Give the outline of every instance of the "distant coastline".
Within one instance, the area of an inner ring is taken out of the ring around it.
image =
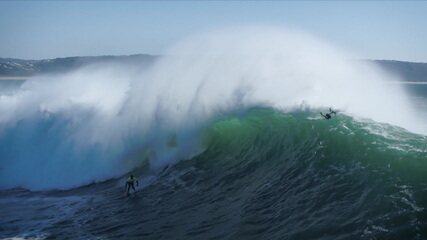
[[[106,63],[113,63],[124,64],[128,66],[135,66],[139,68],[147,68],[153,65],[161,56],[157,55],[139,54],[134,55],[114,56],[84,56],[60,58],[39,60],[29,60],[6,58],[0,58],[0,81],[10,80],[23,81],[27,80],[39,75],[65,73],[93,64]],[[403,84],[412,84],[427,85],[427,63],[409,62],[390,60],[361,60],[373,63],[387,72],[389,72],[398,77],[402,81],[390,81],[390,83]]]
[[[391,81],[387,83],[396,84],[407,84],[422,85],[427,85],[427,81],[418,81],[414,82],[408,81]]]
[[[88,65],[104,63],[112,64],[124,64],[128,66],[148,67],[157,60],[158,56],[143,54],[134,54],[136,55],[116,56],[95,56],[73,57],[38,60],[28,60],[8,58],[0,58],[0,77],[3,81],[4,79],[15,80],[24,80],[34,76],[48,74],[53,74],[64,73],[72,71]]]
[[[24,81],[29,80],[35,76],[0,76],[0,81]],[[427,85],[427,81],[390,81],[386,83],[389,84],[400,84],[417,85]]]

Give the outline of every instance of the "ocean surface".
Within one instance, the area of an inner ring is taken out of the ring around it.
[[[21,161],[19,165],[13,163],[14,159],[47,158],[52,155],[76,160],[80,154],[61,149],[70,145],[60,145],[67,133],[65,129],[73,124],[55,115],[44,116],[43,120],[27,122],[23,119],[0,134],[0,146],[2,190],[0,190],[0,239],[427,239],[427,137],[394,125],[351,116],[340,112],[328,122],[317,113],[328,109],[304,108],[287,111],[265,106],[237,110],[215,117],[201,128],[197,144],[198,150],[153,168],[150,158],[163,152],[147,152],[147,143],[126,150],[124,155],[112,155],[124,162],[138,162],[130,171],[139,178],[138,192],[126,198],[124,192],[128,169],[119,174],[75,184],[74,177],[92,174],[86,165],[74,173],[74,167],[65,160],[57,167],[44,169],[42,165],[54,164],[48,161],[36,161],[40,166]],[[427,121],[427,85],[404,84],[413,105],[419,112],[419,116]],[[0,93],[2,98],[13,95],[24,82],[0,81]],[[167,138],[163,153],[181,147],[179,136],[172,134]],[[90,158],[108,158],[103,152],[95,149],[89,153]],[[50,171],[59,172],[50,176]]]

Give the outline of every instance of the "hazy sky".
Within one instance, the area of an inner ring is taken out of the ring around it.
[[[228,26],[260,24],[291,27],[301,29],[340,47],[355,52],[358,58],[379,59],[390,59],[427,62],[427,1],[356,1],[352,2],[324,1],[253,1],[249,2],[237,1],[182,2],[174,1],[149,2],[145,1],[116,2],[112,1],[97,1],[85,2],[75,1],[63,2],[21,1],[17,2],[0,1],[0,57],[9,57],[31,59],[37,59],[84,55],[116,55],[142,53],[159,54],[178,40],[190,34]]]

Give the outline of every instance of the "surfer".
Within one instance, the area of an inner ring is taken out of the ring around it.
[[[132,188],[134,192],[134,194],[136,194],[136,190],[134,184],[136,182],[137,187],[139,184],[138,180],[131,174],[129,178],[128,178],[126,182],[125,189],[127,188],[126,196],[128,196],[130,192],[131,187]]]
[[[334,112],[330,107],[329,110],[331,112],[324,114],[321,112],[320,113],[324,118],[328,120],[331,119],[332,115],[331,117],[331,114],[337,115],[336,114],[335,110]]]

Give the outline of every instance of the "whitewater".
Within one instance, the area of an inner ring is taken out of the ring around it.
[[[232,28],[197,34],[182,40],[173,46],[148,69],[116,63],[88,65],[70,73],[39,76],[23,83],[15,91],[0,95],[0,183],[2,208],[8,209],[1,219],[4,237],[80,239],[95,238],[157,239],[161,238],[186,239],[365,239],[424,239],[427,227],[425,165],[427,123],[423,112],[411,103],[411,95],[398,84],[388,84],[402,80],[366,61],[352,60],[350,54],[306,33],[296,30],[262,26]],[[131,172],[140,177],[141,189],[137,197],[123,198],[124,177]],[[331,108],[340,112],[328,122],[318,114]],[[22,209],[19,215],[12,209]],[[27,219],[31,215],[39,216],[34,219]]]

